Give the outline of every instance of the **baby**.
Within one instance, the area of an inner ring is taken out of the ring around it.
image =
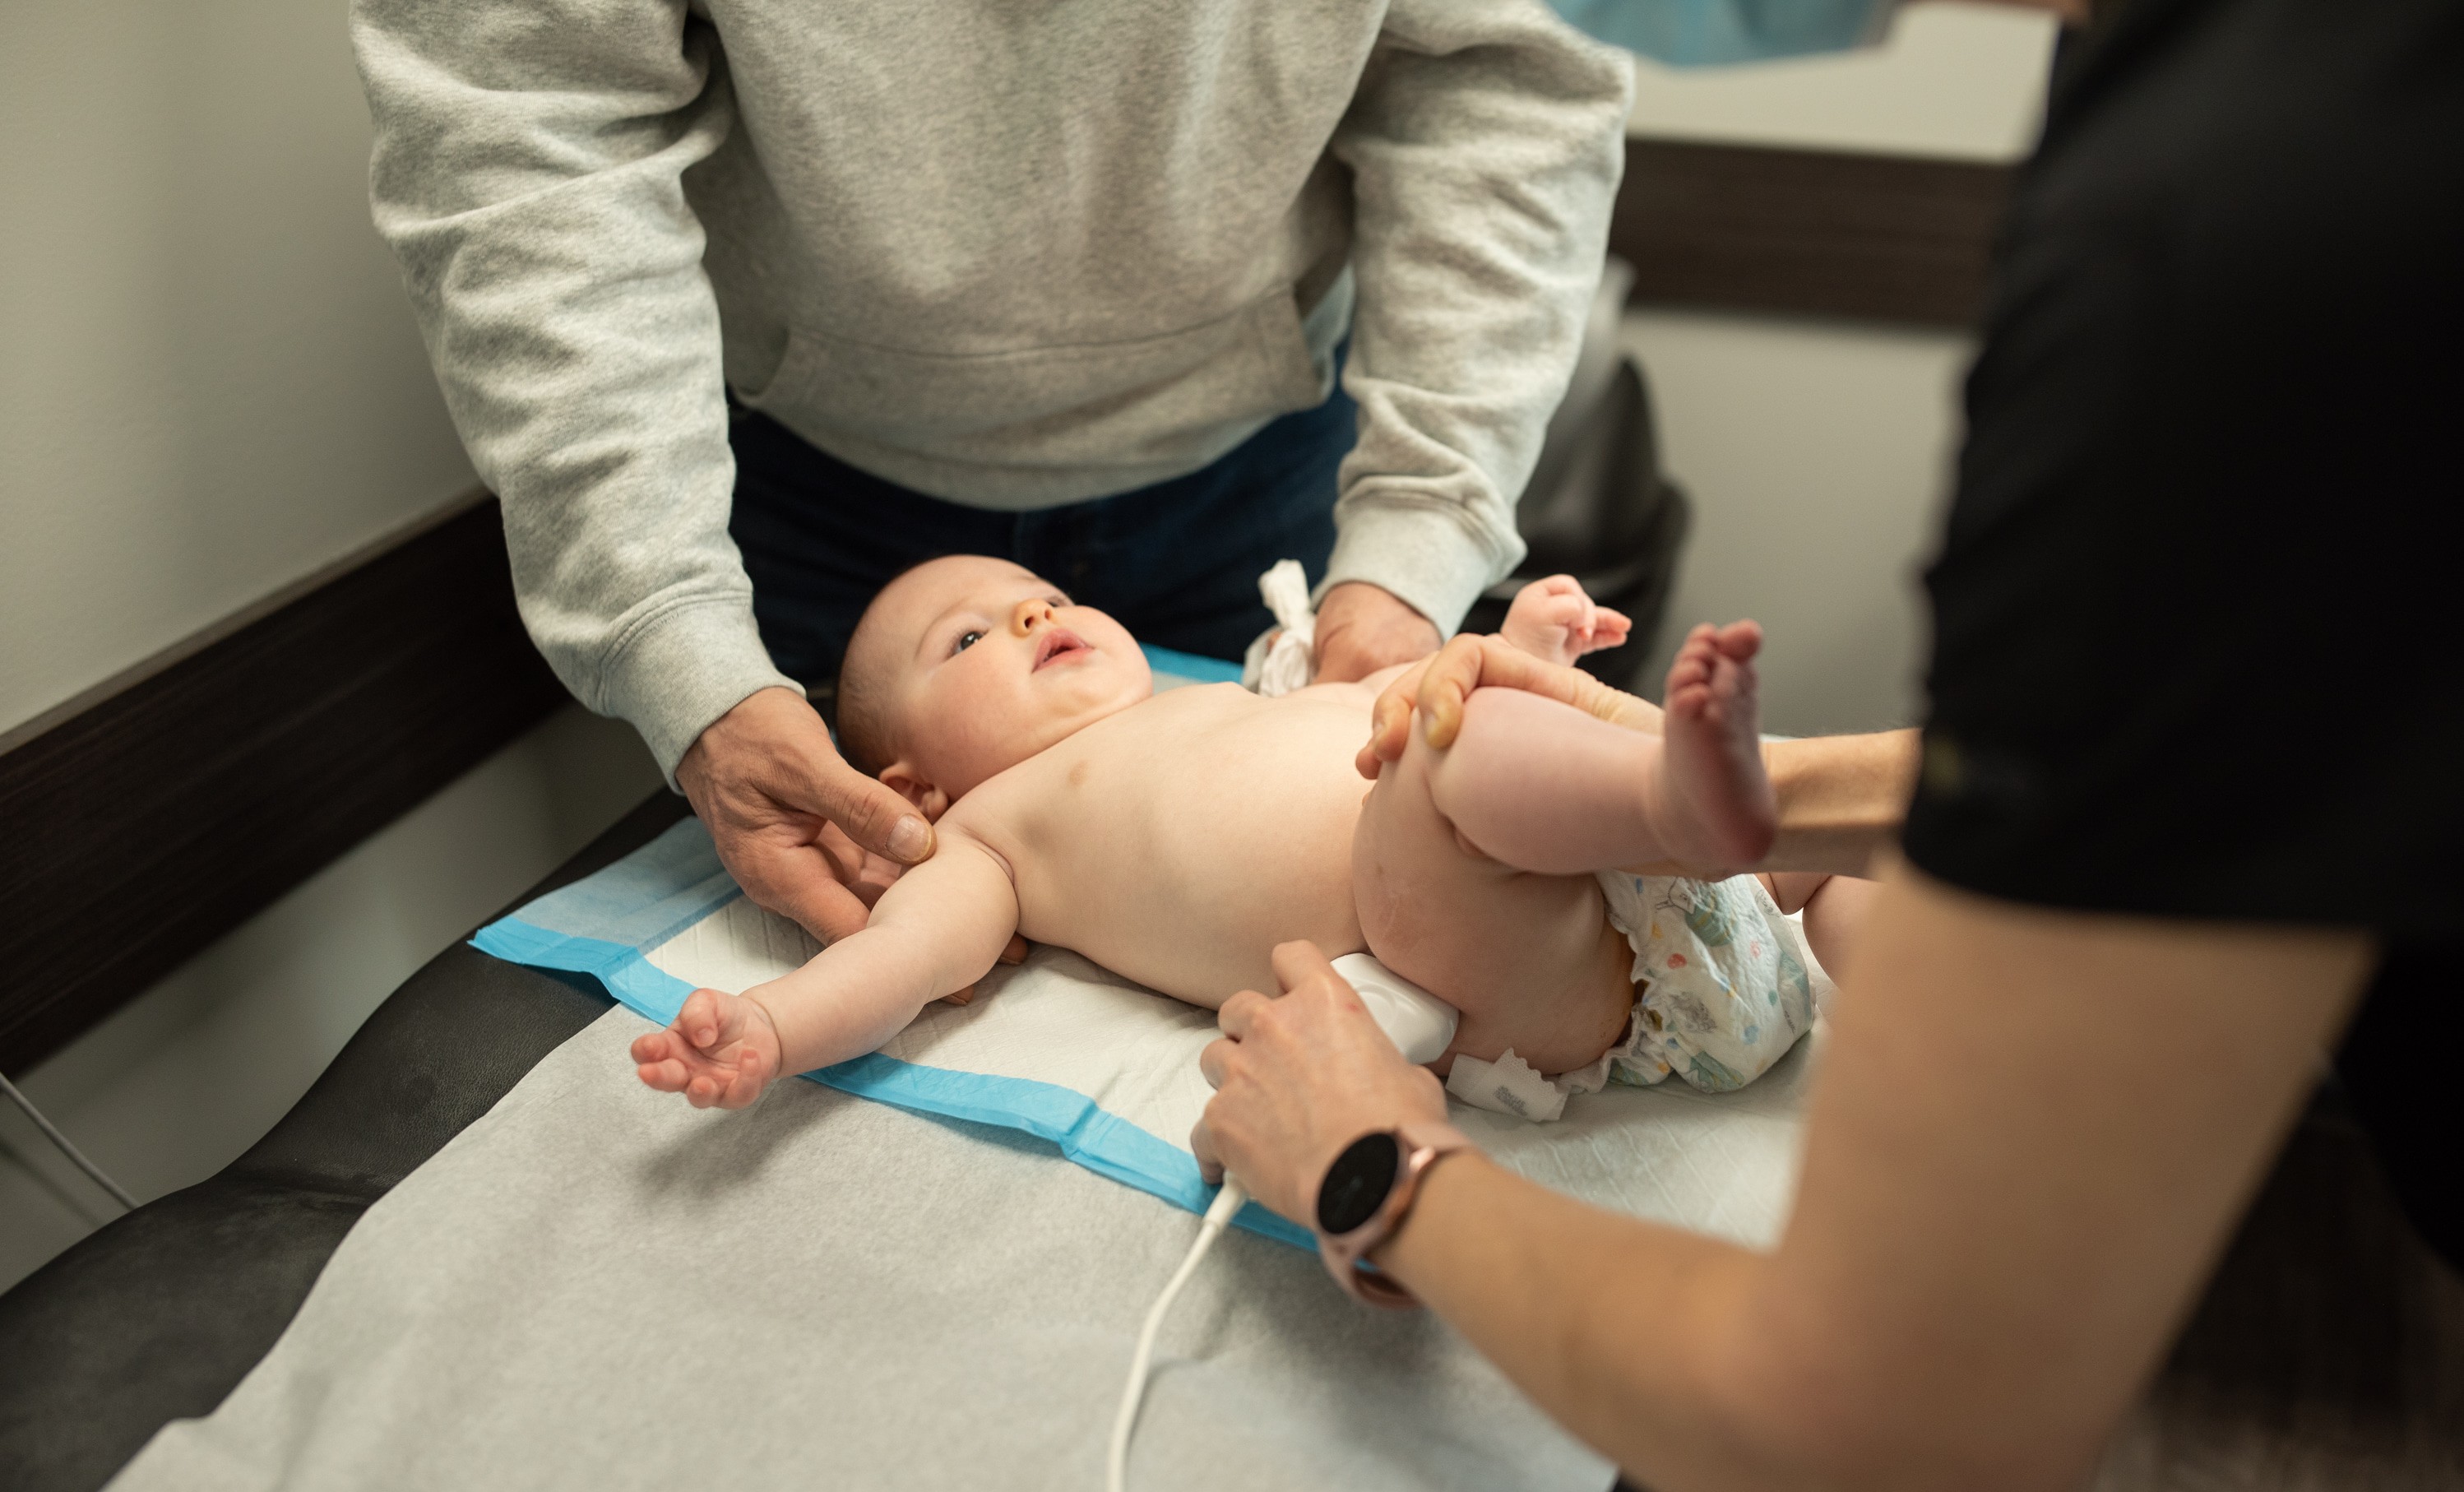
[[[1712,883],[1505,864],[1461,829],[1541,772],[1597,799],[1587,811],[1632,829],[1620,843],[1661,845],[1654,862],[1749,865],[1771,843],[1773,808],[1761,759],[1749,662],[1760,642],[1751,625],[1695,631],[1674,665],[1663,737],[1638,735],[1540,696],[1495,689],[1475,694],[1461,741],[1441,754],[1418,739],[1370,785],[1353,767],[1374,699],[1397,670],[1265,699],[1228,683],[1155,692],[1143,652],[1119,624],[1009,561],[958,556],[917,565],[886,587],[864,615],[843,663],[839,726],[849,759],[905,796],[935,825],[936,850],[882,894],[866,928],[832,944],[796,972],[737,996],[696,990],[671,1025],[632,1044],[641,1081],[701,1106],[746,1106],[774,1079],[875,1051],[932,1001],[972,986],[1015,935],[1065,947],[1159,992],[1212,1009],[1241,988],[1275,989],[1267,954],[1278,943],[1306,938],[1331,956],[1364,951],[1462,1012],[1453,1043],[1433,1069],[1513,1055],[1542,1074],[1617,1073],[1645,1083],[1674,1071],[1702,1087],[1735,1087],[1775,1061],[1814,1019],[1797,932],[1755,877]],[[1628,624],[1562,577],[1525,588],[1504,627],[1511,644],[1555,662],[1623,641]]]

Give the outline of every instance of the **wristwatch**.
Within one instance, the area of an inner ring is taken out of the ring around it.
[[[1372,1131],[1352,1143],[1331,1164],[1321,1183],[1313,1214],[1320,1255],[1339,1285],[1360,1302],[1394,1308],[1410,1308],[1419,1304],[1405,1287],[1369,1262],[1368,1256],[1396,1233],[1412,1207],[1422,1176],[1442,1156],[1471,1147],[1467,1137],[1443,1122],[1411,1121],[1388,1130]]]

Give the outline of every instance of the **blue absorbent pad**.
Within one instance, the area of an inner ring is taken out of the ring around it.
[[[881,1051],[803,1076],[818,1083],[903,1108],[1021,1130],[1048,1141],[1078,1165],[1197,1213],[1212,1199],[1187,1140],[1211,1093],[1196,1059],[1217,1034],[1213,1013],[1146,991],[1065,950],[1037,946],[1024,964],[987,975],[969,1006],[930,1005]],[[1745,1091],[1711,1097],[1667,1085],[1649,1090],[1621,1087],[1571,1099],[1563,1121],[1540,1126],[1455,1104],[1450,1118],[1500,1161],[1544,1183],[1617,1209],[1757,1243],[1775,1240],[1794,1179],[1801,1093],[1816,1042],[1807,1042]],[[820,950],[797,925],[754,907],[725,871],[701,823],[689,818],[625,858],[480,930],[473,946],[513,962],[588,975],[647,1021],[667,1025],[697,986],[739,992],[795,969]],[[1252,1203],[1237,1222],[1300,1247],[1314,1247],[1308,1231]],[[1237,674],[1234,665],[1163,654],[1156,666],[1186,681],[1203,666]]]

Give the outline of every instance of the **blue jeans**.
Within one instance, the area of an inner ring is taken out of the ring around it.
[[[759,412],[736,410],[730,434],[737,469],[730,528],[753,581],[756,616],[763,641],[780,669],[808,685],[825,707],[846,644],[866,605],[889,580],[921,560],[960,552],[1009,558],[1115,617],[1143,642],[1199,654],[1235,660],[1272,621],[1258,594],[1257,578],[1280,559],[1299,559],[1313,584],[1322,577],[1333,544],[1337,466],[1354,441],[1354,403],[1338,387],[1323,405],[1276,419],[1233,451],[1194,473],[1119,494],[1024,513],[988,512],[920,494],[839,462]]]

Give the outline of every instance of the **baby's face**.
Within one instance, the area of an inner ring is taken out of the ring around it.
[[[990,777],[1152,693],[1152,672],[1133,637],[1104,612],[1073,603],[1053,585],[1009,561],[978,557],[953,557],[927,563],[902,577],[877,599],[866,625],[867,665],[880,684],[893,761],[884,779],[901,772],[952,802]]]

